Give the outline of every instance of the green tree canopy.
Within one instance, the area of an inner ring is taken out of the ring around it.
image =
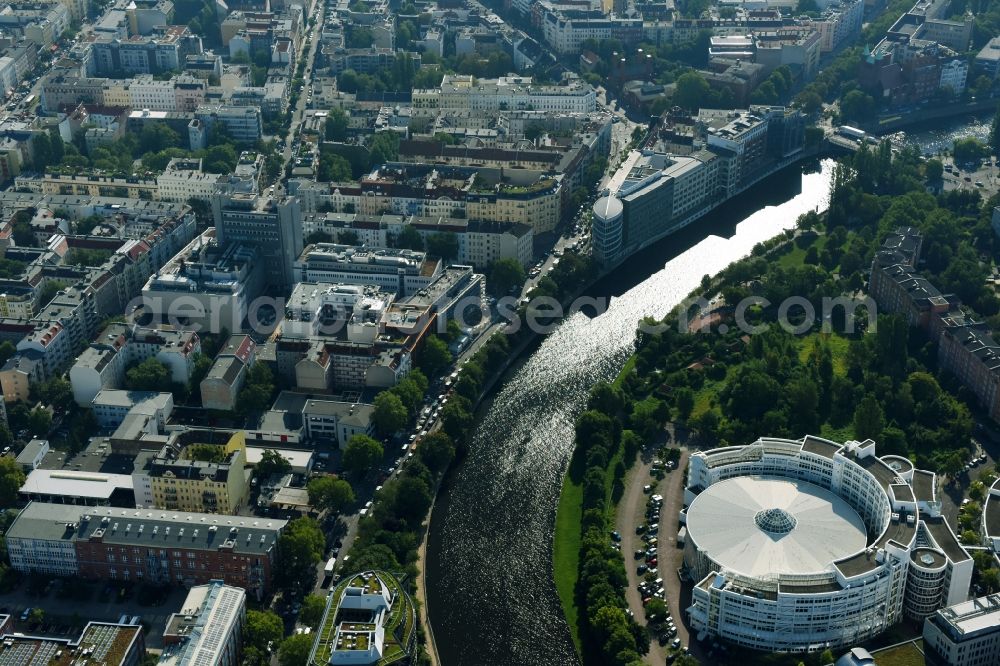
[[[376,440],[363,434],[356,434],[350,438],[344,451],[343,458],[343,467],[356,474],[364,474],[376,466],[382,459],[384,452],[382,444]]]
[[[518,261],[512,258],[505,258],[495,261],[490,269],[487,281],[487,286],[493,294],[498,296],[506,294],[514,287],[522,287],[527,277],[524,268]]]
[[[254,647],[261,651],[266,653],[268,643],[278,644],[284,634],[284,629],[281,617],[270,611],[247,610],[244,638],[245,645]]]
[[[325,509],[335,513],[341,513],[355,501],[355,494],[350,484],[345,480],[327,476],[310,479],[307,488],[310,504],[316,508]]]
[[[326,597],[316,594],[308,594],[303,598],[298,619],[301,623],[316,629],[322,617],[326,604]]]
[[[24,483],[26,478],[24,473],[13,457],[9,456],[0,457],[0,509],[8,509],[16,506],[19,490]]]
[[[292,466],[290,462],[274,449],[267,449],[262,453],[260,462],[256,465],[255,470],[257,476],[263,480],[273,475],[284,475],[292,472]]]
[[[406,425],[409,415],[407,408],[396,394],[390,391],[381,391],[374,400],[373,422],[378,432],[384,436],[392,434],[400,430]]]
[[[171,390],[171,376],[170,371],[165,364],[152,356],[129,369],[126,373],[126,386],[129,390],[142,391],[156,391],[163,392]]]
[[[419,364],[421,368],[428,376],[435,377],[449,367],[452,362],[453,358],[447,344],[439,337],[435,335],[430,335],[425,341],[423,349],[421,350]]]

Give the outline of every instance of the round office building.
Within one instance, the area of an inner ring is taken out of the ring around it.
[[[940,514],[933,474],[878,458],[873,441],[840,444],[809,436],[801,440],[763,439],[744,447],[730,447],[692,454],[681,522],[685,523],[684,567],[695,583],[688,615],[698,638],[713,636],[756,650],[798,652],[853,646],[886,630],[906,616],[917,619],[945,605],[966,599],[973,563]]]

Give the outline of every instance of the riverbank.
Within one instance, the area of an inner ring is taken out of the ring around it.
[[[784,230],[800,214],[824,203],[833,167],[825,162],[822,169],[791,178],[781,175],[655,247],[638,253],[611,278],[582,289],[601,304],[596,314],[579,313],[560,322],[530,353],[522,352],[480,408],[468,454],[460,465],[454,465],[434,511],[427,549],[426,573],[429,610],[442,662],[450,666],[502,663],[514,666],[543,663],[571,664],[578,659],[553,576],[553,532],[563,481],[573,446],[572,424],[586,400],[586,389],[597,381],[613,381],[632,352],[636,323],[645,316],[661,317],[697,286],[703,274],[717,272],[764,240]]]

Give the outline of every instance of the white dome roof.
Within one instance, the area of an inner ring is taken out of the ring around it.
[[[754,577],[771,575],[816,573],[830,571],[833,562],[858,552],[867,546],[865,524],[851,506],[839,496],[814,484],[770,477],[745,476],[730,479],[713,484],[697,496],[687,511],[687,530],[695,545],[714,562],[728,570]]]

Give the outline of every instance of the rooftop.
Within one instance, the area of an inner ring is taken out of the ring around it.
[[[831,571],[833,561],[864,549],[867,541],[866,529],[862,520],[846,501],[829,491],[809,483],[769,477],[743,476],[714,483],[694,499],[687,512],[688,536],[718,564],[727,570],[753,577],[788,574],[797,575]]]
[[[937,545],[948,557],[953,562],[959,562],[967,560],[971,558],[959,542],[954,532],[945,519],[941,518],[925,518],[924,521],[928,531]]]
[[[1000,478],[994,483],[985,503],[983,511],[983,520],[987,536],[991,538],[1000,538]]]
[[[283,520],[170,511],[128,509],[31,502],[19,514],[6,533],[7,538],[25,538],[47,540],[69,540],[78,541],[100,538],[106,543],[129,545],[154,545],[177,544],[189,549],[212,550],[227,547],[238,553],[267,553],[274,547],[279,534],[287,522]]]
[[[62,470],[36,469],[29,473],[20,490],[21,494],[36,496],[66,497],[81,498],[107,501],[117,489],[133,490],[133,480],[131,475],[123,474],[105,474],[93,472]]]
[[[995,632],[1000,624],[1000,594],[994,594],[966,601],[940,610],[932,616],[931,620],[941,628],[955,640],[967,638],[974,634],[991,632]]]

